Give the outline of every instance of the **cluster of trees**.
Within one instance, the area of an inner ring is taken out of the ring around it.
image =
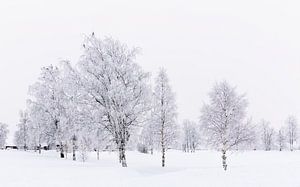
[[[258,127],[261,133],[261,146],[263,150],[269,151],[273,149],[277,149],[280,151],[287,148],[291,151],[293,151],[295,147],[295,144],[297,140],[298,136],[298,124],[297,120],[294,116],[290,116],[286,119],[284,127],[283,125],[276,133],[276,130],[270,126],[270,122],[263,120],[260,123]]]
[[[72,66],[68,61],[62,62],[59,67],[51,65],[43,68],[38,81],[29,88],[29,97],[26,110],[22,112],[15,137],[15,142],[19,147],[41,151],[43,145],[50,149],[58,148],[62,159],[66,157],[68,152],[72,152],[73,157],[76,161],[76,151],[80,152],[82,161],[86,159],[86,152],[96,150],[99,158],[100,150],[109,148],[118,150],[120,163],[123,167],[127,167],[126,158],[126,147],[130,144],[131,136],[138,133],[141,126],[151,123],[156,135],[160,137],[162,155],[162,165],[165,166],[165,151],[176,135],[176,109],[175,98],[168,81],[166,71],[162,68],[157,77],[154,90],[152,90],[148,73],[143,71],[135,61],[138,50],[134,48],[130,48],[116,40],[109,38],[103,40],[97,39],[93,34],[86,37],[83,46],[84,52],[76,66]]]
[[[5,145],[8,133],[9,133],[8,127],[9,126],[3,123],[0,123],[0,148],[3,149]]]
[[[222,152],[222,164],[225,171],[227,169],[226,156],[227,150],[243,148],[257,149],[260,141],[266,150],[271,150],[275,139],[275,132],[265,120],[261,122],[261,130],[257,130],[257,128],[246,115],[247,103],[245,96],[237,93],[236,88],[231,86],[225,81],[216,83],[209,95],[210,101],[201,108],[200,123],[186,120],[180,125],[177,121],[177,111],[175,95],[171,88],[167,74],[164,68],[160,70],[152,87],[149,73],[145,72],[135,61],[139,50],[135,48],[130,48],[124,44],[111,38],[99,39],[93,33],[85,38],[83,46],[83,52],[78,63],[73,65],[68,61],[61,62],[59,66],[50,65],[41,69],[40,77],[29,89],[29,96],[26,109],[20,113],[20,120],[15,137],[15,143],[24,150],[33,149],[41,153],[42,148],[47,149],[57,149],[61,158],[66,158],[68,153],[72,153],[73,160],[77,160],[77,153],[84,162],[87,158],[87,152],[92,151],[96,152],[99,160],[101,150],[118,150],[118,160],[123,167],[127,167],[126,156],[126,149],[136,148],[140,151],[153,154],[153,150],[159,150],[162,154],[161,163],[163,168],[166,163],[166,151],[171,148],[181,149],[186,152],[193,152],[201,146],[216,149]],[[287,128],[278,132],[277,141],[281,151],[284,147],[287,140],[292,151],[296,138],[297,123],[294,117],[290,117],[287,122]]]

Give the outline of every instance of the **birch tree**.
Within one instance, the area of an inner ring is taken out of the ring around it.
[[[28,147],[29,141],[29,122],[29,117],[27,112],[25,111],[20,111],[20,121],[17,125],[17,131],[15,132],[14,139],[15,144],[20,148],[21,147],[26,151]]]
[[[297,128],[298,124],[296,118],[293,116],[289,116],[286,121],[286,132],[287,140],[289,145],[290,151],[293,151],[294,147],[294,143],[295,143],[297,139],[297,136],[298,132],[297,134],[298,126]]]
[[[46,123],[44,123],[45,129],[45,134],[48,138],[51,143],[54,144],[59,145],[60,153],[60,157],[65,158],[64,147],[66,144],[66,132],[68,132],[67,126],[66,122],[68,121],[66,114],[66,106],[64,102],[67,100],[62,86],[61,71],[58,67],[51,65],[43,68],[42,67],[42,71],[38,81],[34,85],[30,86],[29,93],[31,97],[29,101],[32,105],[36,105],[37,107],[41,108],[41,112],[43,112]]]
[[[89,110],[88,106],[84,105],[86,101],[86,98],[83,91],[79,75],[75,68],[72,67],[69,61],[62,61],[60,65],[61,69],[61,84],[62,82],[61,88],[63,89],[64,97],[65,98],[63,104],[65,109],[65,113],[64,124],[68,129],[66,134],[64,135],[66,142],[65,144],[71,147],[72,153],[72,160],[76,162],[76,152],[78,148],[79,141],[79,137],[83,131],[87,126],[91,126],[92,124],[90,117],[87,112]],[[66,155],[69,149],[65,149]]]
[[[277,135],[277,139],[279,150],[280,151],[282,151],[284,149],[285,145],[286,138],[285,136],[284,129],[282,128],[280,128]]]
[[[247,102],[244,95],[240,95],[237,93],[235,88],[230,86],[227,82],[223,81],[224,82],[217,83],[209,94],[210,100],[209,104],[205,104],[202,109],[200,120],[201,124],[201,128],[206,138],[209,145],[218,150],[222,150],[222,161],[223,169],[227,170],[226,156],[226,152],[233,147],[245,142],[252,141],[253,137],[253,130],[251,126],[249,121],[245,120],[246,114]]]
[[[9,132],[8,127],[9,126],[3,123],[0,123],[0,148],[4,148],[7,138],[8,132]]]
[[[263,120],[261,122],[261,133],[262,143],[265,151],[269,151],[271,150],[274,143],[274,139],[275,133],[274,129],[271,127],[270,126],[270,122]]]
[[[147,106],[147,98],[149,94],[149,89],[148,80],[149,74],[142,71],[142,69],[136,64],[135,60],[137,53],[137,48],[132,49],[123,44],[118,41],[111,38],[106,38],[103,40],[97,39],[94,34],[86,37],[83,47],[84,47],[84,52],[78,65],[85,90],[90,99],[88,104],[94,106],[94,112],[100,114],[102,122],[100,122],[113,138],[117,146],[119,153],[119,160],[123,167],[127,167],[125,151],[126,151],[126,145],[134,128],[139,125],[142,120],[145,113],[149,110]]]
[[[147,149],[143,152],[147,151],[150,151],[151,154],[153,154],[154,149],[157,142],[158,137],[157,136],[157,130],[155,125],[151,120],[147,122],[142,129],[139,139],[140,145],[138,146],[143,146],[142,148]],[[141,149],[141,147],[139,148]]]
[[[183,123],[183,148],[185,152],[195,152],[197,145],[198,147],[200,137],[198,136],[200,136],[197,130],[196,125],[197,127],[196,123],[188,120],[185,120]]]
[[[94,129],[93,137],[94,143],[93,143],[95,150],[97,154],[97,160],[101,159],[100,158],[100,153],[101,149],[105,148],[106,144],[107,145],[111,138],[110,137],[107,133],[103,128],[103,127],[99,125],[97,128],[97,125],[95,131]]]
[[[29,140],[31,147],[34,147],[35,152],[37,149],[40,155],[41,153],[42,145],[44,138],[45,127],[44,124],[48,122],[44,120],[46,119],[43,112],[40,111],[42,111],[41,108],[36,105],[32,105],[32,107],[29,102],[28,104],[29,118],[30,119],[28,124]]]
[[[158,136],[160,144],[162,155],[162,167],[165,167],[166,151],[168,148],[177,137],[178,129],[176,121],[177,113],[177,109],[175,101],[175,95],[172,91],[166,71],[161,68],[156,79],[154,91],[153,105],[152,116],[152,122],[154,123]]]
[[[86,80],[80,72],[76,68],[72,67],[69,61],[62,61],[61,64],[62,73],[61,74],[62,83],[62,87],[64,95],[63,105],[65,106],[64,123],[67,130],[64,135],[68,145],[72,147],[72,155],[74,162],[76,159],[76,151],[79,150],[81,160],[84,161],[88,158],[86,152],[96,148],[97,153],[97,157],[99,160],[100,149],[104,147],[109,137],[108,133],[105,131],[103,119],[103,114],[101,108],[99,111],[99,106],[95,102],[91,102],[91,98],[85,87]],[[67,155],[67,149],[66,152]]]

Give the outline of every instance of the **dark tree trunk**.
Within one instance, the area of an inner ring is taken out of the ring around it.
[[[72,157],[73,161],[76,161],[76,143],[77,139],[76,135],[73,135],[72,140]]]
[[[100,149],[98,147],[97,152],[97,160],[101,159],[100,158]]]
[[[76,161],[76,152],[74,148],[72,152],[72,157],[73,161]]]
[[[227,160],[226,154],[226,150],[222,150],[222,162],[223,168],[226,172],[227,168],[227,167],[226,158]]]
[[[60,158],[65,158],[64,152],[63,145],[64,144],[60,143]]]
[[[125,144],[125,140],[121,140],[121,142],[119,150],[120,152],[119,151],[120,158],[120,162],[122,165],[122,167],[127,167],[126,158],[125,151],[126,145]]]
[[[122,161],[122,155],[121,154],[122,150],[120,144],[119,146],[119,162],[121,165]]]
[[[162,167],[165,167],[165,148],[163,145],[162,150]]]
[[[165,150],[166,152],[165,148],[164,133],[164,125],[162,125],[161,134],[161,141],[162,155],[162,167],[165,167]],[[164,124],[164,123],[165,122],[161,123]]]
[[[38,149],[39,154],[41,154],[41,144],[39,144]]]

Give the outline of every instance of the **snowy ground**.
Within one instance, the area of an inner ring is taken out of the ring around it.
[[[59,160],[57,152],[45,152],[41,155],[32,152],[12,151],[0,151],[0,186],[7,187],[13,186],[24,187],[95,187],[112,187],[116,186],[121,187],[147,187],[170,186],[174,187],[179,186],[202,186],[252,186],[300,186],[300,151],[290,152],[283,152],[273,151],[269,152],[259,151],[253,151],[238,153],[232,153],[228,155],[229,170],[226,172],[222,171],[220,153],[209,151],[202,151],[192,154],[183,153],[179,151],[171,151],[167,153],[167,168],[160,168],[160,154],[151,155],[147,155],[136,152],[128,152],[128,168],[121,168],[117,161],[117,155],[114,153],[102,153],[100,162],[95,159],[95,154],[90,155],[89,161],[85,163],[62,159]]]

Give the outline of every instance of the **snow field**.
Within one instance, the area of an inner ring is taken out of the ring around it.
[[[300,179],[298,176],[300,172],[300,151],[291,152],[285,151],[281,152],[277,151],[258,151],[232,152],[228,154],[228,171],[224,172],[221,163],[221,153],[213,151],[198,151],[195,153],[184,153],[180,151],[167,151],[166,168],[160,168],[161,160],[159,152],[152,155],[148,155],[137,152],[127,152],[128,168],[122,168],[117,161],[117,153],[112,153],[106,152],[101,154],[100,161],[96,160],[96,153],[91,153],[88,161],[84,163],[70,160],[72,155],[68,154],[68,160],[58,158],[58,153],[54,151],[44,152],[40,155],[32,152],[14,151],[0,151],[1,177],[0,186],[9,187],[66,187],[70,186],[75,187],[103,187],[107,186],[112,187],[148,187],[170,186],[174,187],[189,186],[252,186],[300,186]]]

